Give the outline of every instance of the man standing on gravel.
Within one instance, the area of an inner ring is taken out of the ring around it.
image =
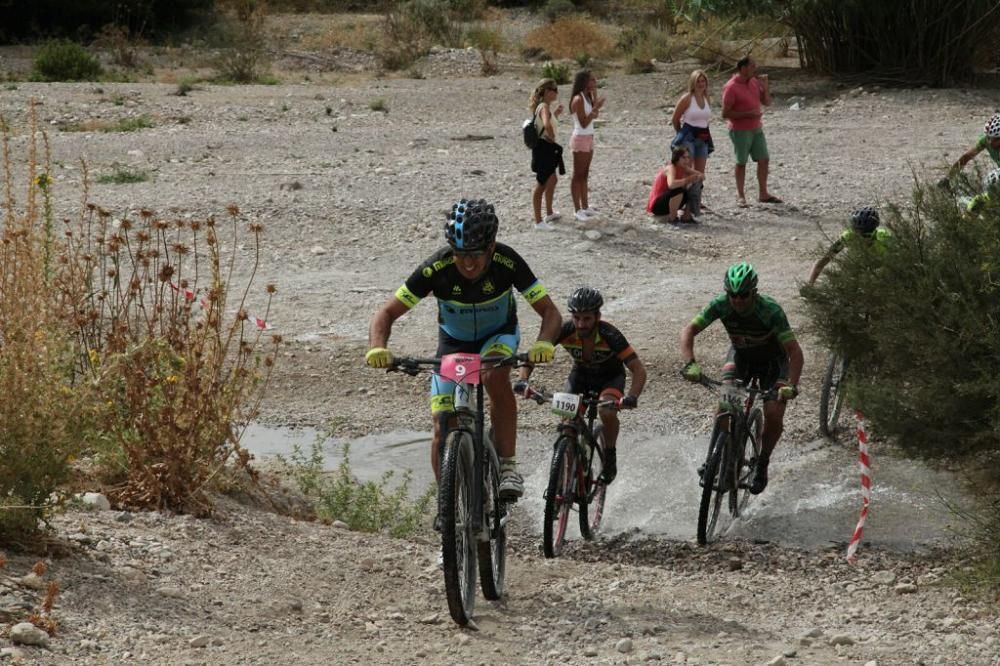
[[[493,206],[484,200],[463,200],[453,205],[445,226],[446,245],[420,264],[406,281],[372,318],[369,331],[369,349],[365,356],[367,365],[374,368],[392,368],[393,357],[387,346],[393,323],[426,296],[433,294],[438,302],[439,323],[437,356],[458,353],[477,353],[485,358],[510,357],[519,346],[520,335],[513,289],[517,289],[542,319],[538,340],[527,351],[532,363],[550,363],[554,354],[554,344],[562,325],[561,313],[522,257],[510,247],[496,242],[498,222]],[[523,481],[516,468],[516,405],[508,367],[485,371],[482,376],[489,401],[490,419],[501,464],[499,491],[504,500],[513,501],[523,495]],[[438,451],[447,429],[442,420],[454,413],[454,383],[434,375],[431,386],[431,410],[433,417],[432,467],[436,478],[439,472]]]
[[[722,116],[727,122],[736,157],[735,176],[738,195],[738,207],[747,208],[745,192],[746,165],[749,157],[757,163],[757,177],[759,189],[759,201],[765,203],[782,203],[781,199],[769,193],[767,183],[769,168],[769,155],[761,120],[762,112],[761,105],[768,106],[771,102],[768,78],[766,74],[758,76],[756,63],[749,55],[737,62],[737,71],[722,89]]]

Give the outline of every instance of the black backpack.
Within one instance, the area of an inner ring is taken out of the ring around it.
[[[535,124],[535,115],[524,121],[522,126],[523,134],[523,141],[527,148],[532,149],[536,146],[540,138],[539,133]]]

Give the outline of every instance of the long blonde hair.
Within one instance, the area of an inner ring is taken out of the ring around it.
[[[706,81],[705,98],[710,101],[710,96],[708,84],[708,78],[704,70],[696,69],[691,74],[689,78],[689,92],[694,95],[697,83],[700,78],[704,77]]]
[[[529,104],[530,109],[534,114],[539,104],[543,101],[546,90],[551,88],[557,86],[557,82],[551,78],[544,78],[536,86],[530,97]]]

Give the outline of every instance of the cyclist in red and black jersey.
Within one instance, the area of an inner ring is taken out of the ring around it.
[[[681,358],[685,363],[681,373],[691,382],[701,381],[701,369],[694,356],[694,337],[717,319],[722,322],[732,343],[723,368],[723,385],[738,379],[745,382],[757,375],[763,390],[778,388],[778,399],[765,402],[761,457],[757,462],[750,490],[754,494],[760,494],[767,487],[769,459],[783,431],[783,420],[786,403],[796,397],[803,364],[803,354],[781,306],[773,299],[757,292],[758,274],[748,262],[739,262],[729,267],[724,280],[725,293],[718,295],[682,330],[680,337]]]
[[[564,389],[572,393],[599,392],[601,398],[617,400],[619,408],[634,409],[646,382],[646,369],[625,337],[616,327],[601,319],[602,296],[598,290],[588,287],[580,287],[567,300],[572,319],[564,322],[555,344],[563,346],[575,360]],[[619,431],[619,421],[615,409],[600,409],[605,441],[605,455],[602,480],[609,485],[616,477],[616,444]],[[519,379],[514,392],[523,393],[531,372],[531,367],[522,367]],[[629,390],[625,395],[625,371],[626,367],[631,375]]]

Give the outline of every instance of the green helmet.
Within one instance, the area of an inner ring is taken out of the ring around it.
[[[752,265],[747,262],[740,262],[730,266],[726,273],[724,281],[724,287],[727,292],[738,294],[748,292],[756,288],[758,280],[758,276],[756,271]]]

